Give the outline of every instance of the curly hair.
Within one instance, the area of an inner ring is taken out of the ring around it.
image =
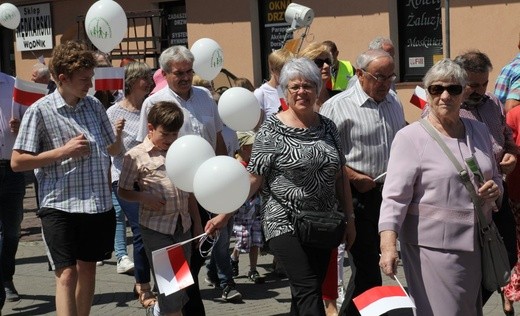
[[[63,74],[68,77],[79,70],[96,68],[97,63],[92,52],[83,43],[76,41],[66,41],[68,42],[56,46],[53,50],[49,65],[49,69],[53,77],[60,85],[59,75]]]

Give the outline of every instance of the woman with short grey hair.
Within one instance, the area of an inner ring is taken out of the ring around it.
[[[349,181],[344,170],[345,163],[336,126],[332,121],[313,110],[321,84],[321,75],[319,69],[314,62],[306,58],[296,58],[287,62],[281,70],[280,82],[288,104],[287,110],[271,116],[265,121],[256,135],[251,158],[247,168],[250,173],[251,183],[250,192],[255,193],[263,183],[262,198],[263,229],[270,248],[276,257],[284,266],[290,283],[292,296],[291,315],[308,315],[325,316],[321,287],[326,273],[332,248],[323,247],[319,248],[302,244],[295,234],[292,219],[294,213],[306,210],[326,213],[341,210],[346,214],[348,221],[345,237],[347,245],[351,245],[355,237],[355,227],[351,216],[353,212]]]

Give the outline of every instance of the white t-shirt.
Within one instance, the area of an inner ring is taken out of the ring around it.
[[[265,111],[265,119],[274,114],[278,113],[281,105],[279,91],[271,86],[266,82],[254,91],[254,94],[260,104],[261,108]]]

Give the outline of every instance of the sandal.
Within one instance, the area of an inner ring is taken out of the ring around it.
[[[156,303],[157,299],[150,286],[146,287],[140,286],[139,290],[138,287],[134,285],[134,293],[138,295],[138,300],[141,305],[145,308],[153,307]]]

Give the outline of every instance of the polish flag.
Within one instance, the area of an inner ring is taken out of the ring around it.
[[[13,105],[20,105],[28,107],[41,98],[45,96],[48,92],[47,85],[43,84],[26,81],[16,77],[13,92]]]
[[[416,86],[414,93],[410,99],[410,103],[411,103],[422,110],[425,106],[427,102],[426,91],[423,87]]]
[[[94,69],[95,74],[94,75],[94,90],[98,91],[105,90],[124,90],[124,68],[120,67],[99,67]]]
[[[380,286],[369,289],[352,300],[362,316],[369,316],[380,315],[394,309],[405,308],[415,308],[414,304],[401,286]]]
[[[282,90],[280,86],[278,86],[277,89],[278,94],[280,102],[280,107],[282,111],[286,111],[288,108],[288,106],[286,102],[285,97],[283,94]]]
[[[185,257],[182,245],[184,243],[180,243],[157,250],[152,252],[152,257],[154,269],[158,287],[161,294],[168,295],[179,291],[194,283],[192,275],[190,271],[189,265]]]

